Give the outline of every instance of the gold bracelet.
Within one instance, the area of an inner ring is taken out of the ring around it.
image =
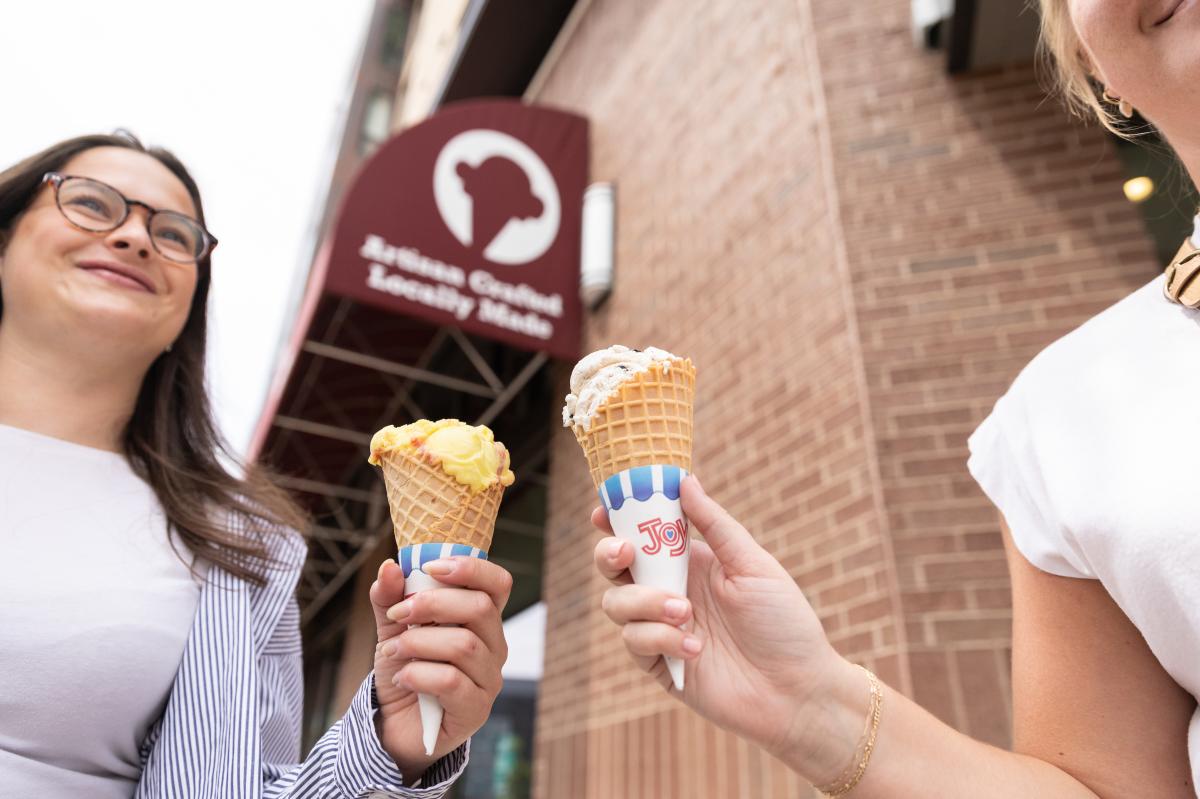
[[[854,756],[849,763],[836,778],[827,782],[824,787],[817,787],[818,791],[824,794],[837,790],[850,780],[858,764],[857,753],[865,744],[869,737],[871,726],[872,716],[870,706],[863,722],[863,728],[853,751]]]
[[[870,686],[871,702],[864,731],[865,744],[862,745],[862,757],[858,758],[859,745],[855,749],[855,758],[845,770],[833,782],[823,787],[818,787],[818,791],[831,799],[836,799],[845,795],[858,785],[866,771],[876,742],[881,715],[883,696],[882,689],[877,677],[871,671],[860,665],[859,667],[867,676]],[[853,769],[853,773],[848,778],[844,776]]]

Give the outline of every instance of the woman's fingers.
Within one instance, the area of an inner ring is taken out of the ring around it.
[[[673,682],[663,656],[693,659],[703,650],[703,644],[699,636],[681,628],[692,618],[692,605],[684,598],[671,595],[659,590],[634,584],[629,570],[635,559],[634,546],[615,535],[604,507],[596,507],[591,514],[591,523],[599,530],[609,534],[598,542],[594,550],[594,562],[598,571],[615,586],[604,593],[602,601],[603,611],[616,623],[622,625],[623,641],[637,667],[650,675],[669,692],[673,690]]]
[[[593,511],[591,515],[591,522],[599,531],[611,534],[614,532],[604,506],[597,506]]]
[[[499,667],[504,663],[500,653],[492,652],[476,634],[464,627],[437,627],[428,626],[410,628],[384,645],[383,654],[394,661],[399,668],[412,659],[446,663],[456,667],[481,689],[498,694],[502,684]]]
[[[380,567],[376,580],[369,589],[369,596],[377,627],[377,638],[381,641],[398,633],[402,628],[395,624],[387,615],[389,608],[402,600],[405,580],[401,567],[389,558]]]
[[[397,686],[415,692],[436,696],[449,716],[470,719],[486,718],[496,694],[480,688],[459,669],[450,664],[426,661],[413,661],[403,667],[392,679]]]
[[[624,625],[633,622],[655,622],[679,626],[690,620],[692,611],[690,602],[686,598],[675,596],[651,587],[630,584],[606,590],[602,598],[602,608],[611,620],[618,624]]]
[[[497,653],[503,659],[507,657],[507,645],[504,638],[500,611],[488,594],[479,590],[443,587],[426,590],[414,594],[387,610],[387,618],[402,625],[427,624],[461,625],[478,636],[491,651]]]
[[[608,580],[618,586],[632,583],[632,578],[628,570],[632,565],[634,558],[633,547],[627,542],[622,539],[610,535],[605,537],[598,542],[594,550],[594,562],[599,572]]]
[[[681,505],[694,530],[702,535],[719,561],[727,567],[737,568],[753,558],[761,550],[749,532],[721,506],[707,495],[699,481],[694,475],[690,475],[682,481],[680,488]]]
[[[626,647],[633,655],[641,657],[651,657],[662,655],[690,660],[699,654],[703,647],[700,637],[671,625],[654,622],[629,622],[622,627],[622,637]]]
[[[607,590],[602,599],[602,607],[607,616],[622,627],[622,636],[627,648],[643,670],[650,671],[656,657],[660,655],[684,658],[693,658],[703,649],[699,636],[682,628],[691,618],[691,604],[686,600],[646,586],[627,585]]]
[[[511,593],[513,578],[509,572],[496,564],[483,559],[466,556],[458,556],[433,561],[423,564],[421,570],[446,585],[482,591],[491,597],[498,610],[503,611]]]

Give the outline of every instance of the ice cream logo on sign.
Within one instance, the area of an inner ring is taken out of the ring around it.
[[[436,159],[433,178],[436,207],[448,229],[468,249],[497,264],[516,265],[528,263],[542,256],[557,238],[561,215],[560,196],[554,179],[545,163],[527,144],[505,133],[488,129],[473,129],[456,135],[446,143]]]

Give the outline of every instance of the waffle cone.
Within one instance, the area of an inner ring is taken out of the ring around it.
[[[690,359],[675,359],[667,370],[657,363],[624,383],[598,410],[587,429],[579,425],[573,425],[574,433],[587,458],[594,485],[598,488],[605,479],[629,468],[652,465],[675,465],[691,471],[693,431],[693,410],[695,369]]]
[[[504,487],[499,481],[477,494],[445,472],[440,466],[402,452],[388,452],[380,458],[391,516],[398,548],[422,543],[441,542],[461,543],[487,551],[492,541],[494,526]]]

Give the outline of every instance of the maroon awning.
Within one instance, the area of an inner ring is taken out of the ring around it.
[[[323,630],[344,623],[344,596],[353,576],[392,533],[381,477],[366,461],[371,434],[381,427],[422,418],[458,418],[474,424],[488,424],[511,451],[517,483],[506,492],[491,556],[518,577],[508,611],[517,612],[538,598],[546,488],[545,459],[561,399],[555,392],[552,354],[573,361],[578,340],[578,244],[582,194],[586,181],[586,123],[573,115],[496,100],[456,105],[384,144],[364,166],[348,192],[334,233],[318,251],[293,331],[285,346],[251,448],[251,457],[271,465],[317,519],[299,590],[305,623],[321,616]],[[512,318],[479,317],[486,301],[501,304],[530,323],[524,329]],[[450,290],[473,311],[456,315]],[[391,280],[396,291],[381,291],[381,279]]]

